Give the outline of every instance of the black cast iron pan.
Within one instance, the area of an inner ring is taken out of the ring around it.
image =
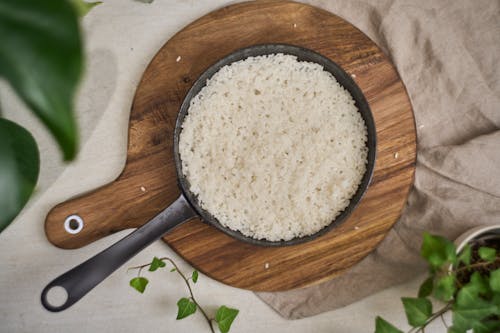
[[[345,220],[350,213],[354,210],[369,185],[374,168],[376,153],[376,134],[374,121],[368,105],[361,91],[349,75],[331,60],[313,51],[296,46],[280,44],[266,44],[253,46],[239,50],[225,57],[207,69],[197,80],[187,94],[182,104],[178,115],[174,132],[174,155],[179,186],[182,192],[178,199],[153,219],[115,244],[50,282],[43,290],[41,296],[41,302],[47,310],[57,312],[66,309],[75,303],[118,268],[147,246],[177,226],[195,217],[200,217],[207,223],[239,240],[256,245],[265,246],[282,246],[293,245],[309,241],[322,235]],[[268,241],[264,239],[256,239],[248,237],[237,231],[228,228],[219,223],[217,219],[199,205],[198,198],[190,190],[190,186],[182,171],[182,165],[179,154],[179,137],[184,119],[188,112],[191,99],[204,87],[208,79],[214,75],[221,67],[249,57],[277,53],[296,55],[299,61],[307,61],[317,63],[323,66],[325,70],[331,72],[340,84],[350,92],[366,124],[368,131],[368,159],[367,170],[357,191],[351,200],[349,206],[329,225],[312,235],[285,241]],[[47,297],[49,290],[55,287],[63,287],[67,293],[67,298],[63,304],[59,305],[50,304]]]

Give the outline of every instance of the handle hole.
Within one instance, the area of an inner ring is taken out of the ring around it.
[[[55,286],[50,288],[47,292],[46,296],[46,300],[49,305],[53,307],[59,307],[63,305],[67,302],[68,298],[68,294],[65,288],[59,286]]]
[[[76,219],[72,219],[70,220],[69,221],[69,228],[74,231],[75,229],[76,231],[79,227],[79,223]]]
[[[83,224],[83,219],[78,215],[74,214],[67,217],[64,223],[64,227],[66,231],[67,232],[71,234],[76,234],[80,232],[83,228],[84,222]]]

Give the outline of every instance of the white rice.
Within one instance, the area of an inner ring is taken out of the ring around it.
[[[328,225],[349,205],[350,199],[355,193],[366,170],[367,156],[367,129],[350,93],[341,86],[331,74],[315,63],[299,62],[294,56],[278,54],[250,57],[221,68],[192,100],[180,136],[179,146],[183,172],[190,183],[190,190],[197,195],[201,206],[219,220],[223,225],[253,238],[273,241],[286,240],[313,234]]]

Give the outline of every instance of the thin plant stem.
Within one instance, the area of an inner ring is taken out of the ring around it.
[[[444,318],[443,314],[441,314],[440,317],[444,326],[445,326],[448,331],[448,329],[449,327],[446,322]]]
[[[204,310],[196,300],[190,284],[189,282],[189,278],[186,277],[179,269],[179,268],[173,260],[167,257],[162,257],[164,258],[160,258],[161,261],[166,260],[168,261],[174,266],[175,270],[184,281],[188,289],[190,296],[190,298],[196,305],[200,310],[202,314],[206,320],[209,326],[212,333],[215,333],[214,329],[212,325],[212,321]],[[150,262],[149,264],[139,265],[141,266],[130,267],[129,270],[133,269],[137,269],[139,270],[138,274],[140,277],[141,270],[146,267],[150,266]]]
[[[488,265],[493,264],[497,262],[500,262],[500,257],[497,257],[494,261],[490,262],[481,262],[472,264],[459,268],[458,268],[455,270],[452,271],[456,273],[463,271],[469,270],[473,268],[483,267]]]

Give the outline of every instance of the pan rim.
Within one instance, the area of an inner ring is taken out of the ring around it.
[[[182,193],[192,208],[201,218],[203,222],[213,226],[231,237],[249,244],[267,247],[275,247],[296,245],[312,241],[328,233],[347,220],[357,207],[366,193],[372,181],[377,155],[377,134],[372,112],[366,99],[361,89],[347,72],[334,61],[310,49],[295,45],[280,43],[267,43],[265,44],[258,44],[238,49],[221,58],[202,72],[192,85],[184,98],[177,115],[173,136],[174,158],[178,185]],[[368,143],[367,169],[355,193],[350,199],[349,205],[333,220],[327,225],[313,234],[288,240],[272,241],[254,238],[244,235],[240,231],[231,229],[223,225],[209,212],[205,210],[200,206],[196,195],[189,190],[191,184],[182,172],[182,163],[179,151],[179,137],[182,130],[182,124],[188,112],[191,100],[205,86],[207,81],[221,68],[232,63],[253,56],[266,55],[278,53],[288,54],[296,56],[299,61],[307,61],[316,63],[322,66],[324,70],[330,72],[335,78],[352,96],[364,120],[368,130]]]

